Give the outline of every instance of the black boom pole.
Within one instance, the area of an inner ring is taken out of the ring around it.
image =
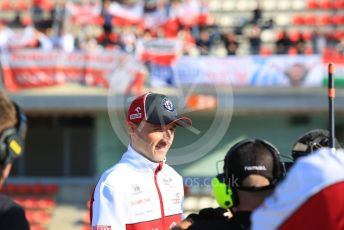
[[[328,84],[328,89],[329,109],[329,135],[330,133],[329,142],[329,147],[333,149],[335,149],[335,123],[334,104],[335,93],[334,82],[334,75],[333,77],[334,71],[334,66],[331,62],[328,66],[328,77],[329,75]]]

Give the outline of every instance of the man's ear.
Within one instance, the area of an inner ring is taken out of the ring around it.
[[[137,125],[132,122],[127,122],[127,127],[129,135],[133,134],[135,131],[137,127]]]

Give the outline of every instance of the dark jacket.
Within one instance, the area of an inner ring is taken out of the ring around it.
[[[199,214],[191,214],[187,217],[194,223],[187,230],[207,230],[211,229],[222,230],[244,230],[249,229],[251,224],[250,219],[251,212],[238,212],[234,213],[233,217],[229,219],[223,215],[226,211],[225,209],[219,208],[214,209],[210,208],[202,209]]]
[[[29,224],[25,216],[25,212],[23,208],[17,204],[10,198],[2,194],[0,194],[0,229],[3,230],[29,230]]]

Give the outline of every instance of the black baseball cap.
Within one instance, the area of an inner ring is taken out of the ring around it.
[[[277,182],[280,176],[279,159],[274,155],[279,154],[277,149],[271,145],[264,141],[264,142],[259,139],[250,139],[239,143],[231,148],[227,154],[224,170],[227,175],[228,179],[236,180],[236,183],[230,182],[234,188],[246,190],[259,190],[259,188],[252,185],[252,189],[246,189],[242,184],[245,179],[246,178],[251,175],[259,175],[264,177],[271,183],[267,186],[263,186],[266,188],[272,188]]]
[[[135,99],[131,104],[128,110],[127,119],[128,122],[139,123],[144,120],[152,124],[162,125],[162,126],[174,123],[179,126],[188,127],[192,125],[192,121],[189,117],[183,116],[178,116],[177,110],[172,102],[166,95],[154,93],[147,93],[140,96]]]
[[[318,149],[326,147],[329,147],[329,132],[328,130],[320,129],[315,129],[307,132],[300,137],[293,146],[292,151],[292,156],[294,161],[298,159],[300,157],[305,156],[312,153],[313,152]],[[336,138],[335,140],[335,146],[337,149],[341,147]]]

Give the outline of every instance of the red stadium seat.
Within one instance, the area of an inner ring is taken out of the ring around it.
[[[337,40],[340,40],[344,38],[344,31],[337,30],[335,33],[335,35],[334,35]]]
[[[295,15],[293,18],[293,24],[297,25],[301,25],[305,24],[305,18],[301,15]]]
[[[313,35],[312,36],[312,32],[308,31],[304,31],[306,32],[303,32],[302,36],[305,41],[310,41],[311,40]]]
[[[29,15],[28,17],[22,17],[21,20],[22,25],[27,26],[32,25],[32,19]]]
[[[311,9],[315,9],[319,8],[319,3],[317,1],[313,0],[309,0],[307,3],[307,8]]]
[[[293,31],[289,32],[289,38],[292,42],[296,42],[301,38],[302,34],[298,31]]]
[[[314,51],[312,47],[309,46],[305,48],[304,53],[306,55],[310,55],[314,54]]]
[[[332,25],[333,23],[333,17],[328,15],[325,15],[321,17],[320,20],[321,24],[326,25]]]
[[[323,9],[327,9],[328,10],[334,8],[334,6],[333,1],[329,0],[324,0],[320,2],[319,7]]]
[[[305,24],[310,25],[316,25],[318,22],[318,18],[316,16],[312,15],[309,15],[305,17]]]
[[[344,0],[336,0],[334,3],[334,7],[337,9],[344,9]]]
[[[297,49],[295,47],[291,47],[290,49],[289,47],[288,54],[288,55],[293,56],[297,55],[298,53]]]
[[[266,47],[263,47],[260,49],[260,53],[258,53],[262,56],[268,56],[272,55],[272,50],[270,48]]]
[[[21,194],[30,194],[31,192],[31,185],[27,184],[19,184],[21,185],[17,185],[17,192]]]
[[[48,194],[55,195],[58,191],[59,190],[58,185],[54,184],[47,184],[45,187],[45,192]]]
[[[11,10],[12,10],[13,7],[11,1],[7,0],[2,0],[0,3],[0,9],[4,11]]]
[[[34,184],[31,189],[33,194],[40,194],[44,193],[45,189],[45,186],[41,184]]]
[[[17,11],[24,11],[29,9],[29,6],[27,2],[23,0],[18,0],[14,5],[14,9]]]
[[[344,15],[338,15],[338,14],[334,16],[332,20],[333,20],[333,23],[337,25],[341,25],[344,24]]]
[[[50,0],[43,0],[41,5],[40,5],[43,10],[46,11],[51,11],[53,9],[54,5],[54,3]]]

